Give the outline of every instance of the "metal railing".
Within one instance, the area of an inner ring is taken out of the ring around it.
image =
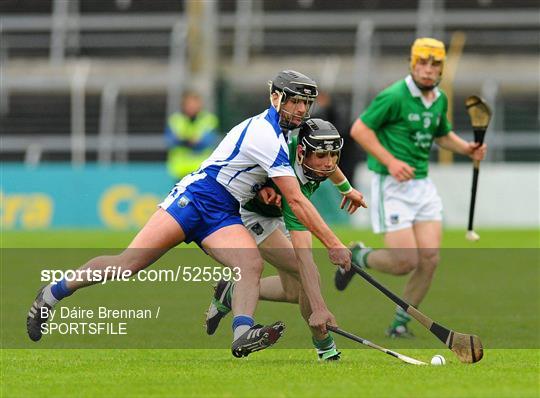
[[[9,154],[24,154],[24,159],[31,164],[38,164],[43,154],[68,153],[73,149],[70,141],[66,140],[65,135],[49,135],[45,137],[38,135],[29,135],[27,136],[8,136],[2,137],[2,152]],[[120,162],[126,162],[130,154],[135,154],[147,152],[158,152],[166,150],[165,142],[160,139],[156,140],[154,135],[150,133],[146,135],[117,134],[109,137],[111,139],[106,142],[109,157],[99,163],[109,164],[113,159]],[[497,154],[494,160],[492,155],[491,160],[505,161],[504,151],[509,149],[513,150],[532,149],[540,147],[538,134],[525,131],[513,131],[510,135],[501,130],[490,128],[490,133],[485,137],[489,139],[490,151]],[[99,136],[89,136],[85,138],[86,151],[98,153],[102,153],[104,144],[103,137]],[[464,139],[473,141],[473,134],[468,132],[459,135]],[[537,139],[537,145],[531,148],[531,139]],[[431,151],[437,151],[435,145]]]
[[[233,52],[238,59],[247,56],[248,62],[254,40],[260,46],[260,35],[255,35],[256,39],[251,39],[249,33],[274,30],[281,31],[286,27],[286,33],[316,28],[320,31],[343,30],[355,31],[360,20],[370,20],[377,29],[407,29],[418,30],[418,24],[422,19],[424,14],[413,10],[396,12],[379,11],[375,12],[352,11],[348,12],[308,12],[298,13],[276,12],[258,12],[250,7],[251,0],[238,0],[240,5],[236,13],[220,14],[216,19],[216,28],[220,31],[234,31]],[[8,34],[50,32],[52,40],[51,54],[65,54],[65,49],[60,48],[70,42],[67,38],[71,35],[78,35],[82,32],[137,32],[170,31],[179,20],[187,24],[187,17],[182,14],[154,14],[142,17],[138,15],[79,15],[65,11],[60,7],[61,15],[46,16],[42,15],[5,16],[1,18],[3,32]],[[493,40],[498,39],[502,42],[509,37],[505,30],[516,31],[525,29],[540,29],[540,21],[537,13],[524,10],[507,11],[501,10],[447,10],[442,14],[436,14],[441,25],[448,31],[470,28],[486,30],[492,28],[502,29]],[[111,35],[111,43],[103,42],[95,44],[100,46],[122,45]],[[533,45],[538,43],[538,35],[530,34],[527,40]],[[43,45],[49,46],[48,42]]]
[[[71,75],[45,79],[44,76],[27,76],[23,79],[10,81],[0,87],[1,112],[6,112],[9,105],[9,89],[47,90],[54,89],[69,90],[71,97],[71,138],[70,145],[73,164],[83,164],[87,149],[96,147],[99,162],[111,162],[115,153],[117,159],[127,159],[127,154],[113,150],[116,135],[126,143],[126,151],[135,148],[138,141],[127,136],[125,103],[121,103],[124,87],[135,86],[141,88],[158,86],[167,90],[167,111],[172,114],[179,102],[188,73],[186,64],[187,28],[188,17],[182,14],[122,15],[80,15],[76,12],[78,0],[54,0],[54,13],[50,16],[36,15],[12,16],[1,17],[1,35],[44,31],[50,33],[49,57],[51,65],[60,65],[65,61],[66,47],[81,46],[80,32],[149,32],[157,30],[170,32],[167,46],[169,50],[168,73],[161,76],[147,76],[144,80],[133,81],[128,78],[113,78],[103,77],[89,80],[91,64],[83,60],[78,63]],[[518,33],[521,28],[540,30],[538,14],[525,10],[446,10],[442,13],[440,6],[432,8],[421,7],[417,10],[393,12],[378,11],[372,12],[357,11],[335,12],[263,12],[250,0],[237,0],[237,12],[217,15],[216,2],[211,2],[208,19],[215,22],[204,27],[214,43],[221,32],[229,30],[234,32],[232,64],[241,72],[249,63],[253,48],[262,45],[265,30],[275,30],[282,35],[288,35],[315,27],[322,32],[347,29],[356,33],[353,62],[351,114],[355,114],[366,105],[371,82],[372,59],[380,54],[380,45],[375,37],[376,31],[394,29],[410,29],[419,33],[433,32],[434,26],[425,21],[436,21],[448,31],[459,28],[489,29],[500,28]],[[98,138],[96,142],[85,135],[85,95],[89,89],[101,92],[101,106]],[[489,135],[492,147],[509,147],[516,142],[517,137],[514,133],[511,140],[506,139],[500,118],[496,115],[493,134]],[[216,81],[217,61],[215,52],[207,51],[205,55],[208,59],[205,71],[208,86]],[[490,103],[498,104],[499,81],[487,80],[482,91]],[[97,43],[104,46],[137,45],[136,41],[126,42],[111,35],[107,43]],[[28,148],[27,158],[35,161],[44,145]],[[7,62],[8,50],[1,39],[0,59],[2,70]],[[504,30],[491,38],[494,42],[506,36]],[[12,137],[7,142],[13,145],[26,141]],[[524,36],[534,44],[539,39],[538,35]],[[520,137],[530,143],[533,138],[524,132]],[[279,41],[279,46],[287,46],[287,41]],[[6,76],[1,72],[0,78],[4,84]],[[6,149],[4,139],[1,150]],[[494,158],[500,157],[495,151]],[[326,62],[321,68],[328,67]]]

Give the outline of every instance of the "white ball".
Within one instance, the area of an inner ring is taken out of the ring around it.
[[[437,366],[445,365],[446,362],[444,357],[441,355],[434,355],[431,360],[431,364]]]

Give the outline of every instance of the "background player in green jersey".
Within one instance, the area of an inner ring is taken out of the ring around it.
[[[261,189],[260,198],[247,203],[241,211],[242,219],[246,227],[253,235],[264,259],[276,267],[280,275],[261,278],[259,299],[273,301],[299,303],[302,315],[311,328],[313,337],[313,343],[321,360],[339,360],[339,355],[332,337],[326,330],[326,324],[336,325],[336,321],[332,313],[328,310],[320,290],[319,274],[312,255],[312,236],[310,231],[300,222],[291,209],[294,204],[281,199],[281,195],[275,186]],[[309,199],[322,182],[329,177],[343,195],[341,209],[347,205],[348,213],[353,213],[359,206],[366,207],[361,193],[353,189],[337,166],[344,141],[334,126],[329,122],[319,119],[310,119],[300,129],[298,135],[291,135],[288,141],[290,162],[297,176],[303,194]],[[207,334],[213,334],[217,328],[220,320],[229,312],[234,286],[232,282],[220,281],[207,314]]]
[[[487,146],[464,141],[454,133],[447,118],[448,98],[437,86],[441,80],[446,53],[443,42],[430,38],[418,38],[411,47],[410,74],[379,93],[369,106],[354,123],[350,134],[368,153],[368,168],[373,171],[371,205],[371,221],[375,233],[385,233],[385,245],[392,250],[373,250],[358,243],[353,248],[353,262],[361,267],[367,267],[397,275],[411,274],[402,297],[415,307],[421,303],[429,288],[438,263],[442,232],[442,203],[434,185],[428,176],[429,153],[434,140],[441,147],[477,160],[483,160]],[[411,335],[407,328],[408,314],[398,308],[394,319],[386,333],[392,337],[406,337]],[[344,290],[355,272],[336,272],[335,281],[338,290]]]

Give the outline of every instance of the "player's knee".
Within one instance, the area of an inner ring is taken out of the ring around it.
[[[418,256],[411,254],[399,256],[396,262],[396,275],[407,275],[419,266],[419,262]]]
[[[434,249],[425,249],[420,252],[420,263],[423,268],[428,271],[435,271],[440,260],[439,251]]]
[[[292,271],[289,271],[288,273],[296,282],[300,283],[301,281],[299,272],[296,270]]]
[[[299,293],[298,289],[293,287],[289,287],[285,292],[285,297],[287,302],[292,303],[298,303],[299,301]]]
[[[280,274],[280,279],[283,289],[286,301],[290,303],[298,303],[300,293],[301,285],[299,273],[295,271],[283,272],[283,270]]]
[[[253,274],[254,272],[259,279],[264,269],[264,260],[260,256],[256,259],[254,259],[252,264]]]
[[[247,259],[245,259],[242,263],[238,265],[241,271],[240,271],[242,279],[248,278],[251,279],[255,279],[258,281],[263,271],[264,267],[264,262],[261,256],[254,257]]]
[[[127,270],[131,271],[131,275],[135,275],[135,274],[149,266],[152,262],[153,256],[145,255],[148,254],[143,251],[126,249],[126,250],[115,258],[114,263],[123,270]]]

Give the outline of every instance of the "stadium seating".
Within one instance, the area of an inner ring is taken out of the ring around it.
[[[7,0],[0,4],[3,26],[0,57],[2,61],[5,103],[1,108],[0,132],[11,144],[0,152],[1,160],[23,160],[26,148],[24,137],[68,137],[71,133],[72,73],[77,64],[87,59],[92,65],[85,93],[85,134],[91,137],[99,134],[103,88],[112,80],[119,88],[118,104],[126,116],[124,133],[136,138],[128,141],[129,159],[162,160],[165,152],[161,137],[166,111],[171,29],[178,20],[186,20],[186,2],[163,0],[71,1],[66,12],[70,22],[64,32],[66,43],[63,61],[55,66],[50,57],[54,26],[55,0]],[[253,66],[248,73],[235,66],[237,23],[236,0],[217,2],[217,29],[220,83],[212,94],[223,130],[264,106],[265,82],[284,61],[315,75],[321,74],[321,53],[327,61],[337,60],[340,73],[330,90],[339,95],[345,120],[353,117],[346,105],[351,99],[351,79],[358,19],[363,18],[375,20],[372,62],[382,65],[376,76],[370,77],[369,96],[389,82],[405,73],[404,61],[410,44],[416,33],[417,0],[393,2],[349,0],[330,2],[321,0],[253,2],[253,13],[261,6],[265,16],[260,26],[253,26],[249,56]],[[475,62],[485,55],[498,61],[489,65],[500,91],[496,106],[500,117],[495,127],[505,133],[521,135],[502,149],[504,159],[537,160],[534,142],[531,150],[531,133],[539,131],[538,98],[534,82],[534,60],[538,53],[537,21],[525,21],[518,26],[505,22],[501,16],[531,14],[536,3],[525,0],[506,1],[502,0],[476,1],[459,0],[445,3],[444,40],[449,43],[453,31],[460,29],[468,35],[463,59],[471,60],[467,65],[467,76],[458,73],[455,88],[455,102],[459,105],[470,90],[482,89],[481,82],[492,73],[486,70],[488,64]],[[69,144],[64,151],[42,156],[42,160],[69,160]],[[455,112],[455,128],[466,130],[468,125],[464,112]],[[475,26],[465,16],[475,12],[486,14]],[[89,159],[96,158],[96,148],[88,147]],[[518,62],[523,73],[516,76],[513,62]],[[145,137],[147,145],[137,144],[136,137]],[[532,71],[533,81],[528,80],[527,70]],[[148,148],[146,152],[136,149],[137,145]],[[283,61],[275,63],[275,57],[284,57]]]

